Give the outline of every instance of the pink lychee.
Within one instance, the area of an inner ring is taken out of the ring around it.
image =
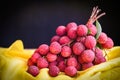
[[[93,49],[96,45],[97,42],[96,41],[95,37],[94,37],[90,35],[88,36],[86,36],[85,43],[84,43],[87,48],[89,49]]]

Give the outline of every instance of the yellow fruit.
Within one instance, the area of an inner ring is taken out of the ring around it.
[[[33,55],[34,49],[32,50],[26,50],[28,51],[24,50],[23,42],[21,40],[17,40],[6,50],[5,54],[6,56],[17,57],[28,59],[30,56],[31,58],[32,53]]]
[[[116,46],[111,49],[107,50],[107,57],[106,55],[107,60],[110,60],[115,58],[120,57],[120,46]]]

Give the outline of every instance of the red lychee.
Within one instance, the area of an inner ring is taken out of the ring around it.
[[[50,45],[50,52],[54,54],[59,54],[61,51],[61,45],[59,43],[55,41],[56,42],[52,42]]]
[[[73,66],[69,66],[65,68],[65,74],[72,77],[76,75],[77,73],[77,69]]]
[[[55,54],[53,54],[49,52],[46,57],[48,62],[52,62],[56,60],[57,59],[57,55]]]
[[[61,72],[65,72],[64,71],[66,67],[66,65],[65,61],[60,61],[58,65],[58,69],[59,68]]]
[[[49,51],[49,46],[46,44],[41,44],[38,49],[40,54],[42,55],[46,55]]]
[[[31,65],[33,66],[28,66],[28,68],[27,72],[31,74],[32,76],[36,77],[39,73],[39,68],[37,66]]]
[[[69,57],[72,53],[72,51],[70,47],[68,46],[63,46],[61,51],[61,55],[64,57]]]
[[[66,34],[66,27],[64,26],[58,26],[56,30],[56,34],[59,36],[62,36]]]
[[[95,37],[88,35],[90,36],[86,36],[85,42],[84,45],[89,49],[93,49],[96,45],[97,42],[96,41]]]
[[[71,39],[75,39],[77,36],[77,29],[76,28],[72,28],[67,31],[67,36]]]
[[[77,31],[78,36],[86,36],[88,32],[88,27],[87,29],[86,25],[82,25],[82,24],[78,26]]]
[[[60,36],[56,35],[51,38],[51,43],[55,41],[57,41],[58,42],[60,38]]]
[[[58,75],[60,71],[58,67],[53,65],[54,66],[50,66],[49,69],[48,74],[49,72],[50,76],[54,77]]]
[[[78,29],[77,28],[77,24],[75,22],[71,22],[67,24],[66,29],[68,31],[72,28]]]
[[[46,59],[42,57],[40,58],[38,58],[37,63],[37,65],[39,69],[46,68],[48,67],[48,63]]]
[[[89,68],[93,66],[93,63],[89,62],[91,63],[83,63],[82,66],[82,70],[84,70]]]
[[[108,37],[106,43],[102,44],[102,47],[108,49],[112,48],[114,46],[114,42],[113,41],[110,37]]]
[[[89,34],[93,36],[95,36],[97,32],[97,29],[95,25],[93,24],[87,24],[88,31],[88,35]]]
[[[59,39],[59,43],[62,45],[63,44],[67,44],[71,41],[69,37],[67,36],[63,36]]]
[[[85,50],[81,53],[81,57],[83,61],[87,63],[92,62],[95,58],[95,54],[92,50],[88,49],[86,50]]]
[[[100,44],[104,44],[107,40],[107,36],[103,31],[98,38],[98,40],[97,40]]]
[[[76,67],[78,63],[77,64],[77,59],[75,57],[71,57],[67,59],[67,66],[72,66]]]
[[[86,50],[85,49],[85,45],[84,47],[83,43],[79,42],[78,42],[74,43],[74,44],[72,48],[73,51],[75,55],[80,55],[82,51]]]

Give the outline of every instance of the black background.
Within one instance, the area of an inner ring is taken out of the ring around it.
[[[52,0],[47,1],[43,0],[37,0],[29,1],[31,0],[25,1],[18,0],[14,1],[10,0],[9,1],[5,0],[1,2],[0,3],[1,7],[0,12],[0,46],[5,47],[9,47],[15,40],[19,39],[23,41],[25,49],[26,48],[37,48],[40,44],[44,43],[49,44],[50,40],[53,35],[55,35],[55,29],[60,25],[66,25],[70,22],[75,22],[79,25],[80,24],[85,24],[89,18],[90,15],[93,7],[96,6],[97,6],[103,11],[101,12],[106,12],[106,15],[100,18],[99,21],[101,24],[103,31],[104,32],[110,37],[112,38],[116,46],[119,45],[120,45],[120,39],[119,35],[120,35],[119,29],[120,25],[119,18],[120,20],[119,12],[120,10],[117,4],[119,4],[118,2],[111,0],[82,0],[84,1],[78,0],[79,1],[75,0],[71,1],[67,0]]]

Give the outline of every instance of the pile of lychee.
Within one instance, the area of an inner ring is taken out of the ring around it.
[[[106,33],[98,31],[98,28],[93,23],[99,18],[105,14],[106,13],[99,14],[98,16],[98,14],[100,11],[101,10],[97,8],[99,7],[95,7],[94,6],[93,11],[86,25],[82,24],[78,25],[74,22],[71,22],[66,25],[67,26],[62,25],[58,26],[56,30],[56,34],[51,38],[50,45],[46,44],[42,44],[38,47],[30,58],[29,58],[27,63],[28,67],[27,72],[34,76],[37,76],[39,73],[40,69],[47,68],[49,68],[48,74],[51,76],[55,77],[55,76],[59,75],[60,72],[64,72],[67,75],[72,77],[76,75],[77,73],[77,71],[81,71],[106,61],[105,55],[103,55],[103,49],[109,49],[113,47],[114,46],[114,42],[113,41]],[[101,33],[98,33],[99,32]]]

